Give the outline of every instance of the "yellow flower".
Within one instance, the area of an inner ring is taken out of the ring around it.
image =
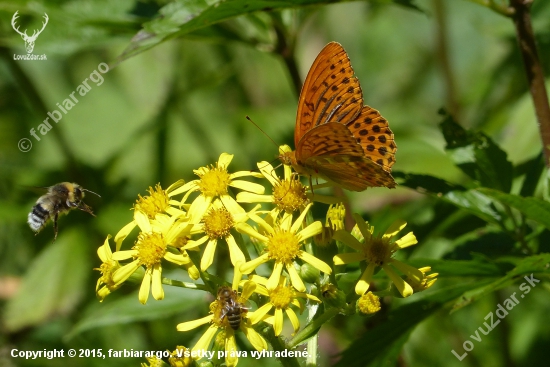
[[[179,220],[175,217],[161,217],[156,220],[151,222],[145,214],[139,211],[136,211],[135,219],[141,231],[135,244],[131,250],[121,251],[115,252],[112,256],[114,260],[120,261],[132,258],[132,262],[123,266],[114,272],[112,277],[114,282],[118,284],[123,282],[141,266],[145,266],[145,274],[139,292],[139,299],[142,304],[145,304],[148,298],[150,289],[152,284],[152,292],[153,296],[156,300],[160,300],[164,298],[164,293],[161,282],[161,275],[162,271],[161,260],[164,259],[178,265],[184,265],[189,263],[190,259],[182,254],[175,254],[167,250],[167,245],[172,244],[177,241],[178,237],[188,235],[193,225],[187,222]]]
[[[340,203],[339,204],[330,206],[327,212],[325,225],[322,232],[318,235],[314,237],[314,240],[317,245],[322,247],[328,245],[332,241],[332,237],[335,231],[344,229],[345,210],[345,206]]]
[[[188,213],[192,223],[199,223],[215,198],[219,198],[227,210],[231,213],[236,213],[243,209],[228,193],[228,188],[232,187],[259,194],[263,194],[265,188],[261,185],[254,183],[236,179],[243,176],[263,177],[259,173],[248,171],[241,171],[230,174],[226,169],[233,159],[233,155],[222,153],[219,158],[216,166],[202,167],[193,171],[200,178],[189,182],[174,191],[174,195],[186,192],[182,200],[184,204],[191,193],[198,191],[202,193],[194,200],[190,206]]]
[[[108,235],[103,245],[98,248],[97,253],[102,262],[99,268],[93,269],[101,271],[101,276],[98,280],[96,286],[96,294],[100,301],[101,302],[113,291],[120,287],[121,283],[115,283],[112,276],[115,271],[120,268],[120,264],[112,258],[112,252],[109,243],[110,235]]]
[[[403,297],[407,297],[413,294],[413,288],[396,273],[391,266],[396,268],[411,279],[421,282],[423,278],[422,272],[417,269],[392,258],[393,254],[398,250],[418,243],[412,231],[400,239],[393,241],[392,238],[406,226],[406,222],[400,221],[395,221],[381,237],[372,236],[374,228],[362,219],[360,215],[354,214],[353,216],[356,221],[356,225],[360,232],[363,238],[362,243],[348,232],[343,230],[335,232],[333,238],[349,246],[359,252],[344,253],[333,256],[335,265],[341,265],[363,260],[367,262],[367,267],[361,276],[355,287],[356,294],[363,295],[369,288],[376,267],[381,267],[385,272]]]
[[[161,367],[164,365],[163,360],[156,356],[151,356],[153,357],[146,357],[146,359],[148,363],[141,363],[141,367]]]
[[[273,325],[276,337],[281,334],[283,327],[283,311],[291,321],[295,334],[300,326],[298,318],[295,312],[290,306],[293,305],[300,309],[300,313],[303,312],[303,305],[298,299],[308,299],[317,302],[321,302],[318,298],[312,295],[302,292],[297,292],[294,288],[287,284],[287,277],[281,277],[278,286],[274,289],[269,291],[266,287],[267,279],[258,275],[253,275],[248,278],[257,284],[255,292],[265,296],[269,297],[269,302],[263,305],[250,316],[251,323],[255,324],[261,320],[269,323]],[[267,313],[274,307],[274,315],[268,317]]]
[[[424,267],[417,269],[424,275],[423,279],[419,282],[413,278],[407,277],[406,281],[409,283],[415,292],[420,292],[425,290],[431,287],[435,283],[437,279],[438,273],[434,273],[427,275],[425,275],[431,271],[431,267]]]
[[[360,297],[357,302],[357,308],[358,312],[363,313],[361,314],[370,315],[378,312],[381,308],[380,298],[369,291]]]
[[[136,226],[137,224],[135,217],[137,213],[145,214],[150,220],[154,220],[158,215],[166,213],[172,216],[180,217],[186,215],[185,212],[172,206],[173,205],[180,206],[181,202],[170,199],[174,196],[178,194],[175,190],[184,184],[184,180],[179,180],[170,186],[164,191],[159,184],[156,185],[154,190],[151,186],[148,190],[150,195],[143,197],[138,194],[138,198],[134,207],[134,220],[133,220],[122,228],[115,236],[116,250],[119,250],[123,241]]]
[[[224,304],[218,299],[210,304],[210,315],[197,320],[181,323],[177,325],[177,331],[188,331],[205,324],[211,324],[192,349],[195,352],[208,350],[212,341],[217,333],[219,337],[215,339],[223,344],[226,353],[225,362],[227,366],[235,366],[238,362],[238,357],[236,354],[237,348],[235,338],[235,332],[227,321],[227,317],[222,317]],[[253,324],[249,318],[249,313],[241,313],[242,319],[239,328],[255,349],[259,351],[267,349],[267,343],[264,338],[251,327]],[[239,301],[245,302],[255,290],[256,285],[253,281],[249,281],[244,284],[242,293]]]
[[[193,360],[190,356],[191,350],[183,346],[177,346],[175,351],[173,351],[168,359],[170,366],[175,367],[187,367],[191,366]]]
[[[296,221],[292,224],[292,214],[286,214],[281,218],[273,226],[255,214],[251,214],[250,218],[260,225],[266,233],[266,235],[260,233],[249,225],[245,223],[238,224],[237,228],[240,232],[248,234],[249,236],[258,240],[266,245],[265,253],[255,259],[241,265],[239,270],[244,274],[249,274],[260,265],[274,259],[274,266],[273,271],[266,284],[268,290],[274,290],[279,284],[279,279],[284,266],[290,276],[292,285],[300,292],[304,292],[306,289],[304,284],[294,266],[295,259],[299,258],[325,273],[330,274],[332,270],[330,266],[318,259],[314,256],[301,249],[302,242],[307,239],[318,234],[322,231],[322,224],[318,220],[300,231],[304,219],[312,204],[308,204]]]
[[[244,254],[238,246],[233,236],[230,231],[236,224],[248,221],[248,214],[239,206],[234,208],[237,212],[230,213],[224,206],[221,200],[216,199],[211,205],[209,210],[203,217],[200,225],[194,227],[199,228],[205,235],[197,240],[189,240],[183,249],[193,249],[208,241],[201,260],[200,267],[203,272],[212,264],[218,240],[222,237],[226,242],[228,244],[231,262],[235,266],[239,263],[244,263],[246,260]],[[259,206],[252,210],[253,213]]]
[[[313,200],[325,203],[333,203],[340,202],[342,199],[317,194],[307,193],[308,187],[304,186],[299,180],[298,175],[292,173],[291,166],[284,165],[284,178],[279,178],[272,165],[269,162],[263,161],[256,164],[263,176],[270,182],[273,187],[271,195],[263,195],[247,192],[242,192],[237,195],[237,201],[243,203],[271,203],[275,205],[273,217],[275,217],[282,212],[291,213],[304,208],[307,204]]]

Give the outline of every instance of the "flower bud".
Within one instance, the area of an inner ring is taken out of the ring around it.
[[[331,283],[327,283],[321,287],[321,294],[323,302],[327,305],[333,307],[340,308],[344,308],[347,306],[346,301],[346,297],[343,291],[339,289]]]
[[[313,284],[317,282],[320,276],[320,271],[316,268],[308,263],[304,263],[300,268],[299,273],[300,276],[305,282]]]

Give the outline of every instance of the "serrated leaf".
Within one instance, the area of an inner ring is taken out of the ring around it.
[[[504,204],[514,208],[521,212],[528,218],[541,224],[550,229],[550,203],[541,199],[533,197],[522,197],[517,195],[505,193],[497,190],[482,188],[475,190],[487,196],[497,200]]]
[[[13,332],[29,326],[40,324],[54,315],[70,313],[76,306],[86,291],[85,286],[87,277],[90,275],[92,266],[87,255],[86,241],[77,231],[66,229],[58,238],[55,243],[48,244],[30,266],[28,271],[17,294],[7,302],[3,317],[3,321],[6,328]],[[42,233],[42,240],[49,242],[51,238]]]
[[[124,324],[159,319],[163,318],[189,310],[196,307],[199,302],[204,302],[204,292],[202,291],[185,289],[177,287],[164,286],[165,298],[159,302],[150,298],[146,305],[141,304],[138,300],[138,292],[133,293],[111,302],[110,303],[108,297],[100,306],[94,305],[92,310],[88,312],[74,327],[65,338],[70,339],[83,332],[95,328],[120,324]]]
[[[404,344],[406,338],[417,324],[442,308],[449,302],[459,297],[470,289],[481,287],[487,284],[489,280],[484,280],[478,282],[467,284],[463,284],[439,290],[428,295],[422,299],[402,306],[392,311],[389,315],[387,321],[369,330],[359,338],[353,342],[347,350],[343,352],[342,357],[334,367],[362,367],[367,366],[374,361],[379,361],[382,356],[391,354],[392,349]]]
[[[550,274],[550,254],[545,253],[522,259],[516,266],[503,277],[483,287],[477,288],[465,293],[453,306],[452,312],[453,312],[470,304],[479,299],[485,295],[506,287],[516,282],[518,277],[530,275],[536,273],[543,273]]]
[[[399,182],[400,185],[408,187],[424,193],[432,193],[438,195],[444,194],[451,191],[466,191],[464,187],[450,183],[442,179],[429,175],[413,174],[395,171],[391,174],[396,178],[400,178],[404,180]]]
[[[439,124],[447,143],[446,150],[458,167],[469,176],[473,179],[477,181],[483,186],[498,189],[505,192],[509,192],[511,188],[513,176],[513,167],[511,163],[507,158],[507,154],[486,135],[480,132],[467,131],[454,121],[451,116],[448,116]]]
[[[531,196],[534,194],[538,183],[544,170],[545,166],[543,151],[536,157],[526,162],[521,168],[525,168],[525,178],[520,191],[520,195],[524,197]],[[516,167],[516,173],[522,170],[518,167]]]

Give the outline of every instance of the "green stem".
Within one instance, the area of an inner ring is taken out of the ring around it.
[[[163,284],[180,287],[189,289],[193,289],[206,291],[210,291],[210,289],[204,285],[203,284],[199,284],[184,282],[167,278],[163,277],[162,280],[162,284]]]
[[[497,3],[493,0],[470,0],[470,1],[478,4],[493,10],[494,11],[502,15],[507,17],[511,17],[514,13],[514,12],[513,8],[508,7],[500,3]]]
[[[291,348],[287,346],[281,338],[274,335],[274,332],[272,326],[261,331],[261,333],[271,345],[274,351],[283,352]],[[283,367],[300,367],[298,360],[294,357],[278,357],[278,359],[281,363]]]
[[[306,339],[308,335],[309,335],[318,330],[323,324],[327,322],[340,312],[337,308],[331,308],[326,310],[322,315],[315,319],[307,325],[290,340],[287,344],[289,348],[294,348]]]

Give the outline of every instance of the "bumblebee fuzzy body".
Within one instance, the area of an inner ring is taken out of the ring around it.
[[[244,313],[248,312],[248,308],[243,303],[239,302],[239,298],[235,290],[228,286],[221,286],[218,291],[217,296],[218,301],[222,304],[222,308],[220,316],[221,321],[225,316],[230,326],[234,330],[238,330],[240,326],[241,320]]]
[[[54,242],[57,236],[58,230],[57,222],[58,216],[76,208],[86,212],[94,216],[92,209],[85,204],[82,200],[85,196],[84,191],[89,191],[84,189],[79,184],[67,182],[62,182],[48,188],[48,192],[39,198],[32,210],[28,215],[28,223],[31,229],[38,234],[46,225],[50,219],[54,221]]]

